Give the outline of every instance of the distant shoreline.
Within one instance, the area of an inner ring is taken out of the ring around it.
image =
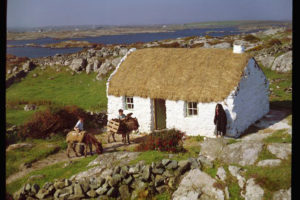
[[[46,38],[59,39],[70,39],[75,38],[94,37],[114,35],[132,34],[145,33],[156,33],[171,32],[179,30],[188,29],[216,28],[222,28],[231,26],[236,27],[241,30],[248,30],[260,28],[270,28],[276,26],[291,26],[291,22],[285,21],[228,21],[224,22],[207,22],[195,23],[168,25],[142,26],[124,26],[104,27],[96,29],[82,30],[77,29],[71,30],[64,30],[61,28],[60,30],[27,32],[12,32],[8,31],[7,36],[7,40],[11,41],[18,40],[30,40]]]

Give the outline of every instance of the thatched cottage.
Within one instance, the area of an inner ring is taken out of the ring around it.
[[[215,107],[218,102],[222,104],[227,116],[227,135],[237,137],[252,124],[269,112],[269,105],[268,92],[269,84],[264,74],[254,59],[247,54],[243,52],[243,48],[239,46],[234,46],[234,50],[223,49],[187,48],[150,48],[138,50],[132,49],[124,56],[114,72],[112,73],[107,82],[108,112],[108,119],[116,118],[118,115],[118,109],[122,108],[125,114],[132,112],[133,116],[137,117],[140,125],[140,132],[149,132],[160,129],[169,128],[175,128],[185,132],[189,135],[198,135],[210,137],[214,137],[214,125],[213,121],[215,112]]]

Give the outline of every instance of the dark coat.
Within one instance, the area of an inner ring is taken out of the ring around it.
[[[215,111],[214,123],[216,126],[217,131],[221,132],[224,136],[226,133],[227,119],[226,114],[222,106],[219,107],[219,111],[218,115]]]

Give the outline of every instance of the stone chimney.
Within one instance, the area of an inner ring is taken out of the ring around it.
[[[239,54],[244,53],[245,49],[245,47],[241,44],[234,44],[233,47],[233,53],[235,53]]]

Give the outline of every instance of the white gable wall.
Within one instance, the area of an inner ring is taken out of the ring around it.
[[[269,95],[268,97],[269,84],[266,78],[260,68],[256,66],[255,60],[250,59],[247,67],[244,71],[244,75],[241,80],[239,84],[238,91],[236,92],[237,96],[233,95],[235,92],[232,93],[225,101],[228,106],[228,112],[231,114],[226,117],[231,117],[230,122],[227,127],[228,129],[228,135],[234,136],[238,136],[253,123],[261,118],[269,112]]]

